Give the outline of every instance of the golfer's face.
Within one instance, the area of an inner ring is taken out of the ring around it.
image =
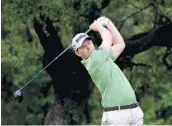
[[[87,57],[91,56],[92,52],[96,49],[95,48],[91,40],[85,40],[80,48],[79,47],[77,51],[78,55],[79,56],[83,58],[89,58]]]

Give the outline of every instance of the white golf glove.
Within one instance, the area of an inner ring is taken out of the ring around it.
[[[107,26],[107,25],[111,20],[104,16],[100,17],[97,19],[97,23],[98,22],[103,26]]]

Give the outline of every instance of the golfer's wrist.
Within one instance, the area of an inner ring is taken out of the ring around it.
[[[112,21],[110,20],[109,20],[106,26],[108,29],[112,27],[112,25],[114,25]]]
[[[104,26],[100,25],[97,29],[98,32],[100,33],[104,32],[105,28]]]

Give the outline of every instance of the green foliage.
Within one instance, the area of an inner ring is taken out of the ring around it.
[[[91,96],[91,97],[88,102],[90,112],[91,118],[92,120],[90,124],[100,124],[101,119],[102,115],[102,112],[103,108],[101,106],[101,97],[99,92],[97,88],[95,88]]]
[[[8,80],[11,80],[14,85],[9,89],[12,93],[14,93],[16,89],[17,89],[24,85],[30,78],[33,74],[37,72],[42,68],[42,64],[41,59],[42,61],[43,50],[39,42],[39,40],[35,33],[32,31],[34,39],[33,43],[29,43],[25,40],[24,29],[24,24],[19,27],[13,26],[14,27],[5,26],[8,24],[4,23],[5,28],[10,32],[6,38],[2,40],[2,44],[1,42],[2,48],[1,50],[2,54],[1,61],[2,67],[1,71],[2,77],[8,75]],[[24,92],[24,99],[23,103],[20,104],[15,101],[13,96],[8,96],[8,94],[2,90],[2,101],[1,102],[3,107],[2,112],[2,124],[42,124],[42,123],[44,116],[44,111],[40,108],[44,105],[48,103],[49,104],[53,104],[54,102],[54,98],[53,91],[51,88],[50,95],[52,95],[45,98],[41,95],[40,91],[40,87],[45,85],[45,83],[49,80],[48,75],[44,72],[41,76],[41,78],[38,78],[32,82],[32,83]],[[3,98],[8,97],[8,101],[4,100],[3,99]],[[2,83],[2,85],[6,86],[6,83]],[[30,111],[28,109],[29,107]]]

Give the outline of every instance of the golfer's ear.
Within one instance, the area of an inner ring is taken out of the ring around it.
[[[75,54],[80,57],[80,55],[78,51],[75,51]]]

